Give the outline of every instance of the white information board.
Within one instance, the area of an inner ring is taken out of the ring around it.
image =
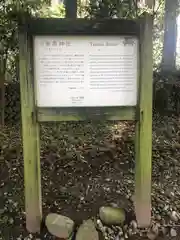
[[[34,36],[34,73],[36,92],[37,106],[42,107],[79,107],[118,106],[135,106],[137,102],[137,75],[138,41],[136,38],[132,38],[119,36]]]

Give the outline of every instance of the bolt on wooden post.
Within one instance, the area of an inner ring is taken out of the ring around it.
[[[151,202],[150,195],[151,177],[150,179],[151,165],[151,126],[152,108],[151,104],[152,92],[152,41],[149,34],[152,31],[149,22],[149,17],[145,16],[141,21],[118,19],[84,20],[86,19],[27,19],[26,22],[20,25],[20,74],[21,98],[24,160],[26,215],[26,225],[28,230],[32,232],[36,232],[40,230],[40,225],[42,217],[41,204],[41,198],[39,136],[39,123],[48,122],[73,121],[106,120],[110,121],[118,120],[137,121],[136,134],[136,190],[135,207],[138,222],[142,225],[149,223]],[[146,211],[146,218],[141,214],[143,209]],[[78,67],[79,71],[73,72]]]

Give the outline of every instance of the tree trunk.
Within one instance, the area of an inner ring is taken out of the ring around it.
[[[66,18],[76,18],[77,16],[77,0],[65,0],[65,4]]]
[[[4,120],[5,122],[5,86],[4,81],[5,83],[4,78],[4,76],[2,75],[0,75],[0,125],[3,127],[5,123]]]
[[[164,38],[163,52],[161,68],[163,72],[175,71],[176,69],[176,51],[177,31],[177,16],[178,4],[178,0],[166,0],[165,5],[165,14],[164,23],[165,27]]]
[[[3,127],[5,123],[4,120],[5,122],[5,70],[6,60],[1,57],[0,62],[0,125]]]

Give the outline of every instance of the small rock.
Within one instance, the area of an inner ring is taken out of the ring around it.
[[[172,146],[173,149],[180,149],[180,144],[178,143],[174,143]]]
[[[3,208],[1,209],[0,210],[0,215],[4,213],[5,211],[5,209]]]
[[[166,225],[166,220],[162,218],[160,224],[161,222],[162,227],[164,225]]]
[[[133,231],[130,227],[128,230],[128,235],[131,236],[133,235]]]
[[[118,194],[121,194],[121,190],[116,190],[117,195]]]
[[[126,232],[128,229],[128,225],[127,224],[123,226],[123,230]]]
[[[124,223],[125,219],[125,211],[123,209],[115,207],[101,207],[99,210],[99,212],[100,218],[103,223],[107,225],[120,225]]]
[[[175,229],[171,228],[170,233],[171,237],[176,237],[177,235],[177,231]]]
[[[116,203],[110,203],[110,206],[117,208],[118,208],[118,204]]]
[[[158,235],[157,236],[154,232],[150,231],[147,233],[147,235],[148,239],[153,240],[155,240],[156,239]]]
[[[157,225],[155,223],[147,233],[147,237],[151,240],[154,240],[158,237],[159,233],[159,229]]]
[[[178,222],[179,218],[179,217],[176,211],[172,211],[169,215],[171,220],[174,222]]]
[[[124,235],[123,230],[120,226],[115,226],[115,232],[117,232],[117,236],[121,237],[122,236]]]
[[[131,226],[133,231],[135,232],[137,230],[138,226],[137,222],[134,220],[132,220],[130,224],[130,226]]]
[[[102,230],[104,227],[100,219],[97,219],[97,227],[100,229],[98,230]]]
[[[161,220],[161,216],[159,215],[157,215],[156,218],[159,222]]]
[[[115,240],[124,240],[124,237],[122,237],[116,236]]]
[[[165,205],[163,209],[165,212],[169,209],[169,205]]]
[[[131,200],[134,204],[135,200],[135,195],[131,195],[130,201]]]
[[[69,218],[65,216],[60,215],[55,213],[50,213],[46,218],[46,222],[45,220],[46,226],[47,228],[50,233],[55,236],[62,239],[69,239],[73,233],[74,226],[74,222]]]
[[[125,239],[128,239],[129,238],[127,233],[125,233],[124,236]]]
[[[9,221],[10,224],[13,224],[14,223],[14,219],[12,218],[10,218]]]
[[[120,240],[120,237],[117,235],[115,239],[116,240]]]
[[[164,237],[165,236],[166,236],[168,232],[167,228],[165,227],[161,227],[161,231]]]
[[[94,222],[90,219],[88,220],[83,222],[83,223],[79,228],[76,235],[76,240],[99,240],[99,236],[94,224]]]
[[[110,182],[112,180],[110,178],[106,178],[105,180],[106,182]]]
[[[107,228],[106,230],[109,235],[112,235],[113,234],[113,230],[111,228]]]

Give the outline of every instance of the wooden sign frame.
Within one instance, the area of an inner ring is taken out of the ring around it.
[[[143,227],[150,224],[151,216],[151,169],[152,147],[152,22],[152,16],[145,14],[143,18],[137,21],[117,19],[92,20],[76,19],[29,19],[19,24],[20,69],[21,110],[22,118],[24,166],[25,196],[26,220],[26,226],[29,232],[39,232],[42,215],[40,168],[39,122],[60,121],[69,121],[102,120],[132,120],[136,122],[136,139],[135,143],[136,167],[135,182],[136,180],[135,193],[135,207],[136,215],[139,226]],[[40,108],[36,107],[35,90],[33,65],[33,36],[40,35],[75,35],[125,35],[138,37],[139,41],[139,52],[138,71],[139,75],[138,79],[138,103],[136,107],[119,107],[83,108]]]

